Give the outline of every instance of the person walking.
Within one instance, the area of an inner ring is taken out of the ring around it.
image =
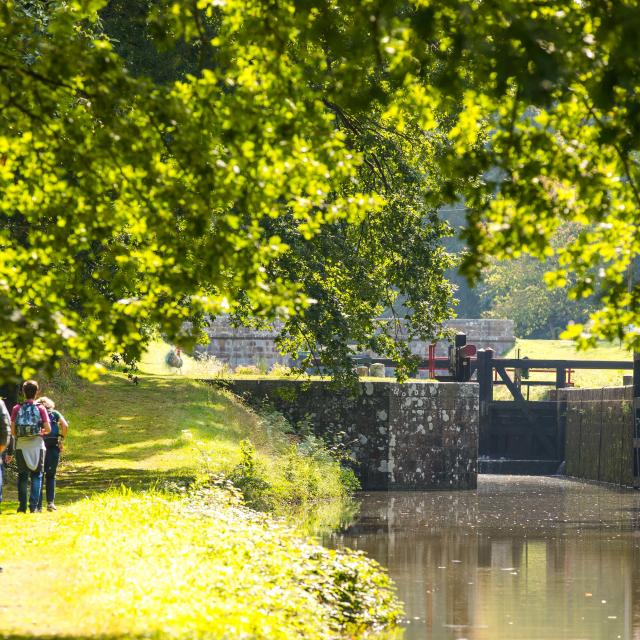
[[[29,495],[29,511],[35,512],[40,498],[45,449],[43,437],[50,432],[50,425],[48,413],[44,407],[35,403],[36,396],[39,389],[38,383],[34,380],[28,380],[23,383],[22,389],[25,399],[23,403],[15,405],[11,414],[11,428],[12,434],[16,439],[15,453],[18,472],[18,483],[19,513],[26,513],[27,507],[27,497],[29,486],[29,477],[31,480],[31,489]]]
[[[7,451],[11,441],[11,420],[10,415],[2,398],[0,398],[0,505],[3,500],[4,470],[5,451]]]
[[[11,418],[3,399],[0,397],[0,506],[3,500],[5,452],[11,443]],[[2,567],[0,567],[0,572],[4,571]]]
[[[56,475],[61,453],[64,448],[64,441],[68,432],[68,423],[62,414],[56,410],[54,401],[46,396],[43,396],[38,399],[38,404],[43,406],[47,411],[49,417],[51,429],[49,433],[44,436],[45,451],[44,468],[44,493],[46,491],[47,511],[56,511],[55,501]],[[43,491],[41,490],[36,511],[42,511],[42,503]]]

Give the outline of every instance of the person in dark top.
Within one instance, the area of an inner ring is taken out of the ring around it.
[[[39,398],[38,403],[46,409],[50,420],[51,430],[44,438],[44,442],[46,449],[44,465],[45,484],[45,488],[47,503],[47,511],[56,511],[55,503],[56,473],[60,458],[60,455],[64,448],[64,442],[68,432],[68,423],[62,414],[56,410],[54,401],[45,396]],[[41,491],[37,509],[38,511],[42,511],[42,491]]]

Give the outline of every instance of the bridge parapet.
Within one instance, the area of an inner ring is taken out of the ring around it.
[[[424,381],[404,383],[388,382],[361,382],[356,394],[323,381],[261,380],[232,379],[221,383],[254,406],[267,402],[287,417],[295,427],[305,421],[318,436],[337,435],[342,431],[355,460],[355,469],[364,490],[428,490],[475,489],[477,482],[478,432],[479,401],[477,383],[443,383]]]

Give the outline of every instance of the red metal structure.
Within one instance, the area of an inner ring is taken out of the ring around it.
[[[431,343],[428,348],[428,378],[433,380],[436,376],[436,343]]]

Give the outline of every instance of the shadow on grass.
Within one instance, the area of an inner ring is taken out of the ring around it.
[[[62,478],[62,483],[59,477],[56,490],[56,504],[61,505],[68,504],[79,501],[98,493],[123,486],[133,490],[143,491],[157,488],[161,489],[169,483],[187,483],[193,480],[194,474],[186,470],[152,471],[143,469],[117,468],[104,469],[89,465],[67,467]],[[16,481],[16,475],[12,472],[7,472],[5,480],[5,509],[9,510],[17,504]]]
[[[139,469],[123,468],[102,469],[94,466],[84,465],[66,469],[64,476],[64,484],[59,484],[57,490],[57,501],[62,504],[80,500],[90,495],[106,491],[112,488],[118,488],[122,486],[135,490],[146,490],[156,488],[162,488],[163,484],[171,482],[191,481],[195,475],[186,471],[181,473],[173,470],[163,472]]]

